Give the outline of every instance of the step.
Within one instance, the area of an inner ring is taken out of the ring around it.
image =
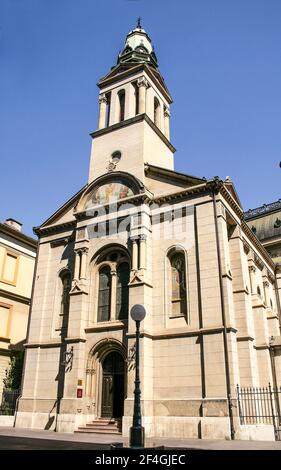
[[[116,429],[115,430],[111,429],[100,429],[83,427],[79,427],[78,429],[73,432],[78,433],[83,433],[102,434],[119,435],[122,433]]]
[[[118,426],[118,423],[113,421],[111,422],[101,422],[97,420],[93,420],[95,421],[92,421],[86,424],[90,424],[102,426]]]
[[[92,425],[88,423],[82,427],[85,427],[89,429],[97,429],[99,431],[108,430],[112,430],[114,432],[115,430],[119,431],[119,428],[116,426],[106,426]]]

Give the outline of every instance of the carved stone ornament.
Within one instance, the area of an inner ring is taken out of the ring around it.
[[[72,285],[72,287],[70,293],[73,294],[71,293],[76,293],[81,292],[81,287],[80,289],[79,281],[75,280],[73,280]]]
[[[129,283],[129,285],[136,284],[142,282],[143,282],[142,276],[141,275],[139,271],[137,270],[135,271],[133,271],[131,275],[131,279]]]
[[[109,172],[110,172],[114,171],[117,165],[117,163],[111,161],[108,163],[107,170]]]
[[[104,94],[100,94],[99,97],[99,101],[100,105],[102,103],[107,103],[107,99],[105,94],[103,93]]]
[[[137,81],[137,86],[139,87],[143,86],[147,88],[148,88],[149,85],[147,79],[144,77],[140,77]]]
[[[164,116],[166,117],[170,117],[171,114],[169,108],[165,108],[164,111]]]

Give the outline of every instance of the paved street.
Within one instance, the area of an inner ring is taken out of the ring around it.
[[[108,444],[98,444],[83,442],[76,442],[56,440],[50,439],[34,438],[10,436],[0,436],[0,450],[103,450],[111,448]]]
[[[0,427],[0,450],[8,449],[19,450],[41,450],[45,449],[54,450],[98,450],[109,449],[111,443],[122,443],[127,447],[128,441],[120,436],[92,434],[75,434],[57,433],[50,431],[38,430],[18,429],[6,427]],[[209,450],[281,450],[281,442],[261,441],[227,441],[219,440],[179,439],[160,438],[146,440],[146,447],[163,446],[167,448],[179,448]]]

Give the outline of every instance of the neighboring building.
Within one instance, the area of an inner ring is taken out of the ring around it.
[[[2,397],[3,382],[6,370],[9,366],[11,355],[18,351],[23,350],[23,345],[26,340],[30,303],[32,285],[37,246],[37,241],[21,232],[21,224],[13,219],[7,219],[4,223],[0,223],[0,402]]]
[[[230,179],[223,181],[217,177],[207,180],[174,171],[174,148],[170,141],[169,124],[171,97],[159,72],[155,53],[147,33],[139,26],[127,35],[124,50],[119,54],[117,65],[98,83],[100,108],[98,130],[92,133],[93,142],[88,183],[62,207],[35,231],[39,238],[39,253],[26,354],[26,363],[22,394],[16,420],[16,426],[59,430],[67,433],[84,427],[93,419],[97,430],[101,419],[122,418],[122,432],[126,436],[132,423],[133,406],[135,325],[129,315],[130,308],[137,303],[145,305],[147,315],[141,326],[141,366],[142,413],[147,436],[221,438],[238,437],[273,438],[271,426],[240,426],[235,386],[265,386],[276,379],[280,386],[281,359],[278,355],[270,357],[270,337],[279,337],[279,315],[275,292],[275,265],[267,252],[245,222],[238,196]]]
[[[276,265],[276,282],[279,295],[279,307],[281,303],[281,198],[277,201],[269,204],[265,204],[262,206],[255,209],[248,210],[244,215],[246,221],[253,232],[261,242],[266,249]]]

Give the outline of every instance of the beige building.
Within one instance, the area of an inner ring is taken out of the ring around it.
[[[269,204],[264,204],[263,206],[244,212],[245,219],[253,232],[261,242],[266,249],[273,260],[276,264],[276,271],[279,290],[279,296],[281,302],[281,198],[279,200]]]
[[[34,239],[26,235],[21,232],[21,224],[13,219],[7,219],[4,223],[0,223],[0,400],[2,396],[3,380],[5,377],[5,372],[9,365],[11,355],[17,351],[23,350],[23,345],[26,340],[33,275],[36,255],[37,243]]]
[[[98,84],[100,108],[97,130],[92,133],[92,150],[88,183],[35,231],[39,238],[39,252],[29,334],[26,350],[27,357],[22,395],[16,421],[16,426],[57,430],[65,432],[97,430],[109,420],[115,419],[122,423],[122,435],[128,436],[133,410],[135,325],[129,315],[130,308],[138,302],[145,306],[147,314],[141,325],[141,364],[142,414],[147,436],[222,438],[273,438],[272,426],[255,426],[241,425],[238,414],[236,386],[263,386],[273,381],[272,359],[270,353],[270,337],[279,337],[279,314],[275,288],[275,266],[271,258],[243,219],[243,210],[231,181],[217,178],[206,180],[174,171],[174,148],[170,140],[169,127],[171,96],[159,71],[156,56],[148,34],[139,25],[127,35],[125,46],[116,65]],[[280,356],[274,358],[275,379],[279,382],[281,367]]]

